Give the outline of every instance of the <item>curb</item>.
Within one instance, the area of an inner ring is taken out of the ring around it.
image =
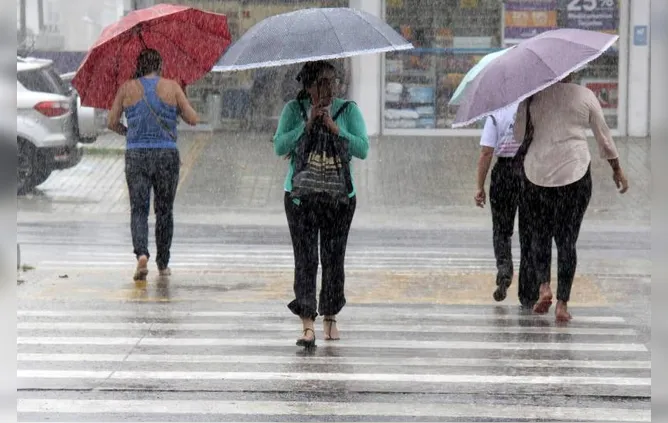
[[[95,156],[121,156],[125,154],[125,148],[103,147],[88,147],[83,149],[84,155]]]

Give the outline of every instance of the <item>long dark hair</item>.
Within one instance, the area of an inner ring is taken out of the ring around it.
[[[136,67],[135,78],[140,78],[152,73],[156,72],[160,73],[162,66],[162,58],[160,54],[156,49],[146,49],[142,50],[137,59],[137,63]]]
[[[336,72],[335,66],[331,63],[327,61],[312,61],[304,64],[304,65],[296,77],[297,81],[302,83],[302,88],[297,95],[297,101],[305,100],[309,98],[308,90],[323,72],[328,71]]]

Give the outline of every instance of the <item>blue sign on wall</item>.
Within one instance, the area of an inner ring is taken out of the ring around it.
[[[644,46],[648,45],[648,27],[645,25],[635,25],[633,33],[633,41],[635,46]]]

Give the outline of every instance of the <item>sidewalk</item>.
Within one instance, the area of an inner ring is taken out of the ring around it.
[[[106,133],[101,135],[95,143],[84,145],[84,156],[81,162],[74,168],[53,172],[51,176],[32,193],[24,197],[18,197],[18,221],[22,216],[31,216],[40,220],[59,219],[78,219],[86,215],[100,220],[115,215],[126,215],[129,211],[129,206],[124,162],[125,142],[124,138],[112,133]],[[209,141],[208,134],[193,133],[189,136],[181,137],[179,148],[182,164],[180,182],[187,178],[202,149]]]
[[[476,164],[479,152],[477,138],[405,137],[381,137],[373,139],[367,161],[354,160],[353,167],[358,196],[355,225],[427,228],[453,226],[491,226],[489,207],[480,210],[473,205]],[[283,184],[288,162],[274,154],[270,134],[238,133],[216,133],[201,131],[182,132],[179,142],[183,163],[180,185],[175,207],[180,220],[215,224],[284,225]],[[113,219],[117,213],[123,220],[128,209],[123,167],[124,138],[106,133],[95,143],[87,147],[90,152],[79,166],[65,171],[55,172],[39,189],[38,194],[19,199],[19,219]],[[584,226],[594,224],[630,230],[650,227],[651,143],[649,139],[622,138],[616,139],[622,164],[630,181],[630,190],[622,196],[616,192],[608,164],[599,158],[596,144],[591,144],[594,191]]]

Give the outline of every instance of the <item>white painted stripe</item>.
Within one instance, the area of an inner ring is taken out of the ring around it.
[[[380,251],[358,250],[347,249],[346,261],[350,260],[385,259],[401,259],[422,261],[435,260],[454,260],[476,262],[482,261],[487,262],[495,262],[494,258],[473,256],[464,253],[454,254],[449,249],[437,250],[402,249],[396,250],[388,250],[384,249]],[[293,259],[293,249],[254,249],[232,248],[227,251],[223,248],[217,248],[212,249],[198,251],[194,249],[180,250],[172,250],[171,255],[178,254],[179,260],[183,257],[228,258],[232,259],[245,258],[260,259],[283,258]],[[125,252],[93,251],[68,251],[65,256],[89,258],[93,257],[127,259],[129,255],[132,260],[132,255]],[[517,258],[513,261],[520,262]]]
[[[346,348],[418,349],[460,349],[483,350],[548,350],[573,351],[638,352],[648,351],[644,345],[630,343],[626,344],[612,343],[563,343],[547,342],[543,343],[505,342],[447,341],[389,340],[365,340],[365,342],[353,341],[337,341],[337,347]],[[17,344],[22,345],[126,345],[149,346],[231,346],[254,347],[282,347],[292,345],[292,341],[288,339],[244,339],[234,338],[230,339],[220,338],[144,338],[136,337],[132,338],[116,337],[17,337]]]
[[[289,261],[271,263],[266,261],[260,262],[251,260],[247,261],[232,260],[228,261],[194,262],[181,261],[174,263],[170,263],[170,267],[174,269],[188,269],[195,268],[200,269],[204,268],[215,269],[244,268],[263,269],[292,269],[295,265]],[[452,263],[401,263],[390,261],[383,264],[370,262],[346,263],[346,269],[379,269],[398,270],[423,269],[444,269],[477,270],[483,267],[479,264],[471,265]],[[42,269],[87,268],[95,267],[99,268],[118,269],[134,265],[132,261],[117,261],[113,262],[93,261],[83,261],[79,262],[67,261],[40,261],[37,266]]]
[[[164,312],[144,310],[138,311],[106,310],[17,310],[17,316],[22,317],[102,317],[165,318],[199,317],[206,318],[244,317],[251,318],[266,317],[277,318],[277,311],[168,311]],[[488,309],[482,308],[465,313],[447,313],[431,312],[423,310],[418,314],[415,309],[390,308],[382,307],[361,307],[347,306],[344,313],[349,316],[371,316],[375,318],[383,317],[424,319],[429,318],[478,320],[519,320],[526,321],[545,320],[544,316],[528,314],[491,314]],[[625,323],[624,317],[616,316],[578,316],[576,318],[578,322],[597,323]]]
[[[329,381],[352,382],[387,382],[428,383],[517,384],[526,384],[603,385],[632,386],[651,386],[651,378],[613,377],[579,376],[541,376],[525,375],[517,376],[505,375],[407,374],[375,373],[321,373],[299,372],[231,372],[199,371],[112,371],[52,370],[17,370],[17,377],[37,379],[96,379],[119,380],[195,380],[199,381],[206,380],[279,381]]]
[[[210,363],[239,364],[306,364],[376,366],[421,366],[436,367],[440,366],[457,367],[550,368],[620,369],[651,369],[651,361],[617,360],[604,361],[588,360],[542,360],[520,359],[484,359],[403,357],[399,360],[393,357],[317,357],[311,356],[299,357],[293,356],[219,355],[199,355],[133,354],[129,355],[123,354],[54,354],[32,353],[17,353],[17,361],[34,362],[132,362],[197,364]]]
[[[295,332],[295,324],[262,324],[258,323],[244,324],[243,327],[236,323],[153,323],[149,322],[135,323],[107,323],[85,322],[22,322],[17,324],[17,330],[24,330],[73,331],[77,330],[88,331],[134,330],[171,331],[252,331]],[[573,328],[566,326],[542,327],[512,326],[456,326],[434,325],[373,325],[347,324],[341,328],[347,332],[400,332],[423,333],[448,333],[507,334],[553,334],[619,336],[633,336],[637,334],[634,329],[612,328]]]
[[[56,413],[79,414],[117,414],[121,415],[152,414],[193,415],[223,415],[228,414],[262,416],[370,416],[464,418],[543,420],[552,416],[562,421],[584,420],[610,422],[625,421],[651,422],[651,409],[643,409],[564,407],[543,407],[507,404],[489,405],[483,404],[421,403],[423,404],[394,402],[381,403],[361,402],[321,402],[239,401],[195,400],[79,400],[57,399],[17,399],[17,413],[43,413],[54,418]]]

